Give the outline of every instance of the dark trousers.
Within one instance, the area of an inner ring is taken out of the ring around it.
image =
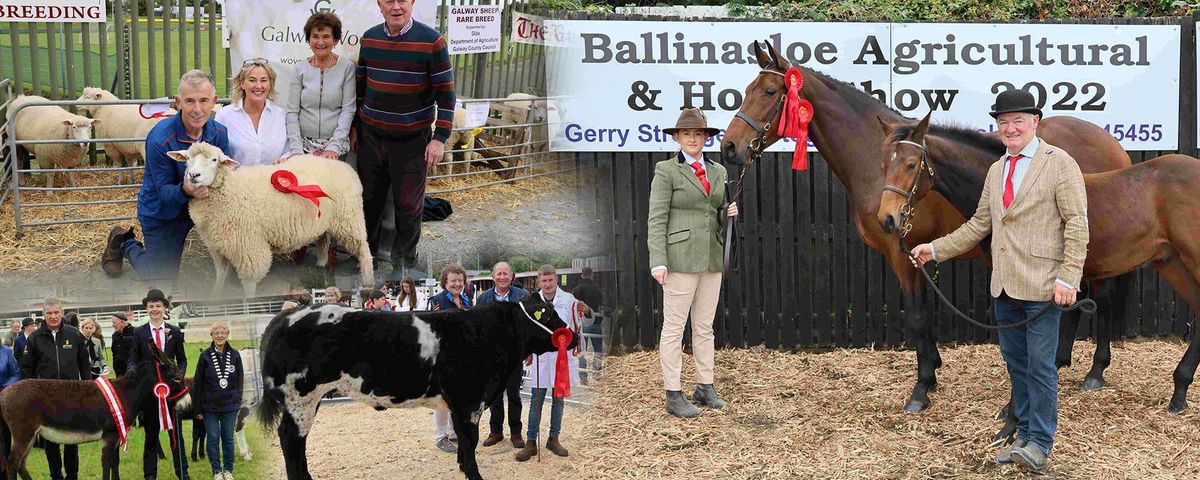
[[[78,449],[77,445],[63,445],[61,453],[59,444],[44,440],[43,444],[48,464],[51,479],[56,480],[61,480],[65,478],[69,480],[78,479]]]
[[[520,388],[522,376],[522,369],[517,369],[508,380],[505,387],[505,395],[499,398],[489,407],[490,415],[490,433],[502,433],[504,414],[504,402],[506,396],[508,403],[508,409],[510,433],[515,434],[521,433],[522,423],[521,419],[522,403],[520,395]]]
[[[431,131],[427,130],[403,137],[382,136],[367,126],[359,129],[357,170],[363,189],[363,202],[368,240],[373,256],[377,255],[380,249],[380,225],[385,203],[390,189],[395,213],[395,237],[390,249],[393,260],[415,257],[417,244],[420,237],[427,171],[424,154],[431,137]]]
[[[160,426],[157,416],[158,409],[157,400],[152,397],[143,403],[139,418],[146,435],[143,447],[143,478],[157,478],[158,454],[158,447]],[[187,477],[188,464],[182,447],[183,443],[182,428],[177,412],[172,409],[171,414],[175,429],[176,439],[176,445],[180,446],[172,451],[169,435],[162,451],[172,458],[176,477],[181,478]]]
[[[159,280],[170,280],[177,277],[186,237],[194,225],[189,216],[183,215],[183,217],[168,221],[164,221],[139,217],[139,221],[142,227],[144,244],[135,240],[129,240],[123,243],[122,248],[126,259],[144,282]]]

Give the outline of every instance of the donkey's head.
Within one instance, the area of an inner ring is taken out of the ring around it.
[[[183,395],[187,392],[183,374],[177,364],[168,357],[153,342],[147,345],[149,355],[142,361],[136,364],[126,373],[126,377],[136,384],[150,385],[152,390],[153,385],[161,382],[168,387],[168,397],[174,400]]]

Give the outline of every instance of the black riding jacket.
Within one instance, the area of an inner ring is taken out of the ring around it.
[[[21,378],[57,379],[70,380],[92,379],[89,372],[90,361],[82,333],[74,327],[62,323],[56,336],[44,325],[35,330],[28,340],[25,351],[20,360]]]

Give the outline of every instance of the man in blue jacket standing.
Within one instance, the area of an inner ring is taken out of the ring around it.
[[[110,276],[115,277],[122,273],[122,259],[126,258],[143,281],[170,279],[177,277],[186,236],[194,225],[188,213],[187,202],[192,198],[202,199],[208,196],[208,187],[196,186],[185,180],[186,165],[169,157],[167,152],[188,149],[193,143],[203,141],[228,152],[228,135],[225,127],[211,118],[211,113],[216,103],[215,83],[211,75],[199,70],[191,70],[181,77],[175,102],[179,113],[155,126],[148,135],[146,142],[146,161],[143,184],[138,194],[137,205],[138,219],[142,228],[144,244],[136,240],[132,227],[114,226],[110,231],[101,260],[102,269]]]
[[[494,302],[519,302],[528,296],[528,292],[512,284],[514,276],[512,269],[506,262],[499,262],[492,268],[492,276],[495,286],[481,294],[478,300],[478,305],[484,305]],[[521,417],[522,405],[520,393],[522,370],[517,368],[507,381],[505,390],[508,401],[511,442],[514,448],[524,448]],[[504,439],[502,432],[504,416],[504,398],[499,398],[489,407],[490,413],[490,434],[482,443],[485,447],[495,445]]]

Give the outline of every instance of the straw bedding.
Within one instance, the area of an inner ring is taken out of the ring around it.
[[[906,414],[900,409],[913,384],[915,360],[912,351],[837,350],[824,353],[787,353],[759,348],[718,351],[716,386],[730,404],[725,411],[705,410],[699,419],[683,420],[665,415],[657,353],[640,351],[606,361],[606,385],[594,407],[580,414],[590,436],[583,442],[579,470],[592,478],[732,478],[744,479],[847,478],[1009,478],[1019,475],[1014,467],[1000,467],[990,461],[996,450],[986,447],[1000,423],[993,418],[1008,398],[1007,376],[996,344],[941,348],[944,365],[939,370],[939,391],[933,394],[931,408],[922,414]],[[1200,422],[1195,412],[1200,406],[1200,395],[1191,392],[1192,411],[1178,417],[1167,414],[1165,405],[1172,389],[1171,372],[1187,346],[1177,341],[1129,341],[1114,346],[1113,363],[1106,375],[1108,385],[1097,393],[1078,390],[1095,345],[1077,342],[1075,366],[1062,370],[1059,427],[1049,478],[1093,479],[1098,478],[1200,478]],[[694,371],[689,357],[685,362],[685,389],[689,389]]]
[[[28,272],[61,270],[75,272],[98,268],[100,250],[111,226],[118,223],[137,226],[136,220],[58,225],[26,228],[22,239],[16,239],[13,203],[11,199],[0,205],[0,271]],[[440,195],[456,205],[484,205],[496,198],[511,202],[541,194],[557,194],[574,179],[574,174],[569,173],[520,180],[513,184],[499,184]],[[22,217],[25,222],[71,219],[136,216],[136,204],[132,203],[22,209]],[[37,203],[131,199],[136,197],[137,188],[93,191],[48,192],[22,192],[22,204]],[[495,175],[472,176],[435,180],[427,187],[429,191],[463,187],[497,180]],[[211,263],[203,244],[194,235],[189,238],[184,255],[184,267],[201,267]],[[116,185],[116,174],[109,172],[76,172],[78,185]],[[33,175],[29,185],[44,186],[41,175]],[[137,172],[134,183],[141,183],[141,172]],[[141,238],[140,228],[136,234]]]

